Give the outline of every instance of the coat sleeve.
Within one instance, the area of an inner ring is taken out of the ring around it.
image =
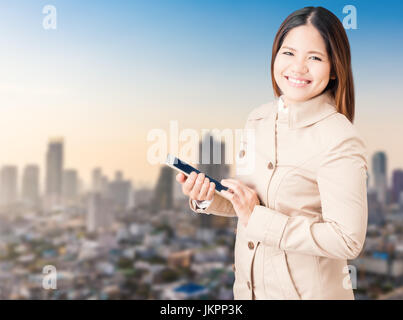
[[[291,217],[282,213],[263,206],[256,206],[253,211],[246,227],[247,236],[252,239],[283,250],[338,259],[355,259],[361,252],[366,237],[368,211],[367,206],[367,164],[364,145],[359,137],[353,136],[344,139],[330,147],[322,156],[317,173],[317,182],[321,200],[322,210],[321,219],[315,219],[304,216],[297,216]]]

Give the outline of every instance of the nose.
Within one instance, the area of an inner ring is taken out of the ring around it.
[[[295,74],[297,75],[300,74],[304,74],[308,72],[308,68],[304,62],[305,61],[301,61],[297,60],[298,61],[295,61],[291,67],[291,71]]]

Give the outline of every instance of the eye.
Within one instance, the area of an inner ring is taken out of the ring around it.
[[[315,58],[312,60],[322,61],[319,57],[315,56],[311,56],[311,58]]]
[[[293,55],[293,53],[288,51],[284,51],[286,52],[283,52],[283,54],[288,55]]]

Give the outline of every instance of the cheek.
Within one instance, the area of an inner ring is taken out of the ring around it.
[[[282,58],[277,56],[275,62],[274,61],[273,71],[275,78],[276,82],[277,81],[281,80],[282,74],[283,70],[284,71],[286,63],[285,63],[284,59],[280,59]]]
[[[316,81],[321,82],[328,82],[330,77],[330,68],[331,67],[327,66],[314,65],[310,67],[310,71],[312,75]]]

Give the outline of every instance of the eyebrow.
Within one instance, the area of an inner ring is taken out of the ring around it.
[[[312,50],[314,51],[310,51],[307,53],[315,53],[323,56],[324,58],[325,56],[325,55],[319,51],[318,51]],[[288,49],[294,51],[298,51],[295,49],[287,46],[283,46],[285,47],[282,47],[282,49]]]

